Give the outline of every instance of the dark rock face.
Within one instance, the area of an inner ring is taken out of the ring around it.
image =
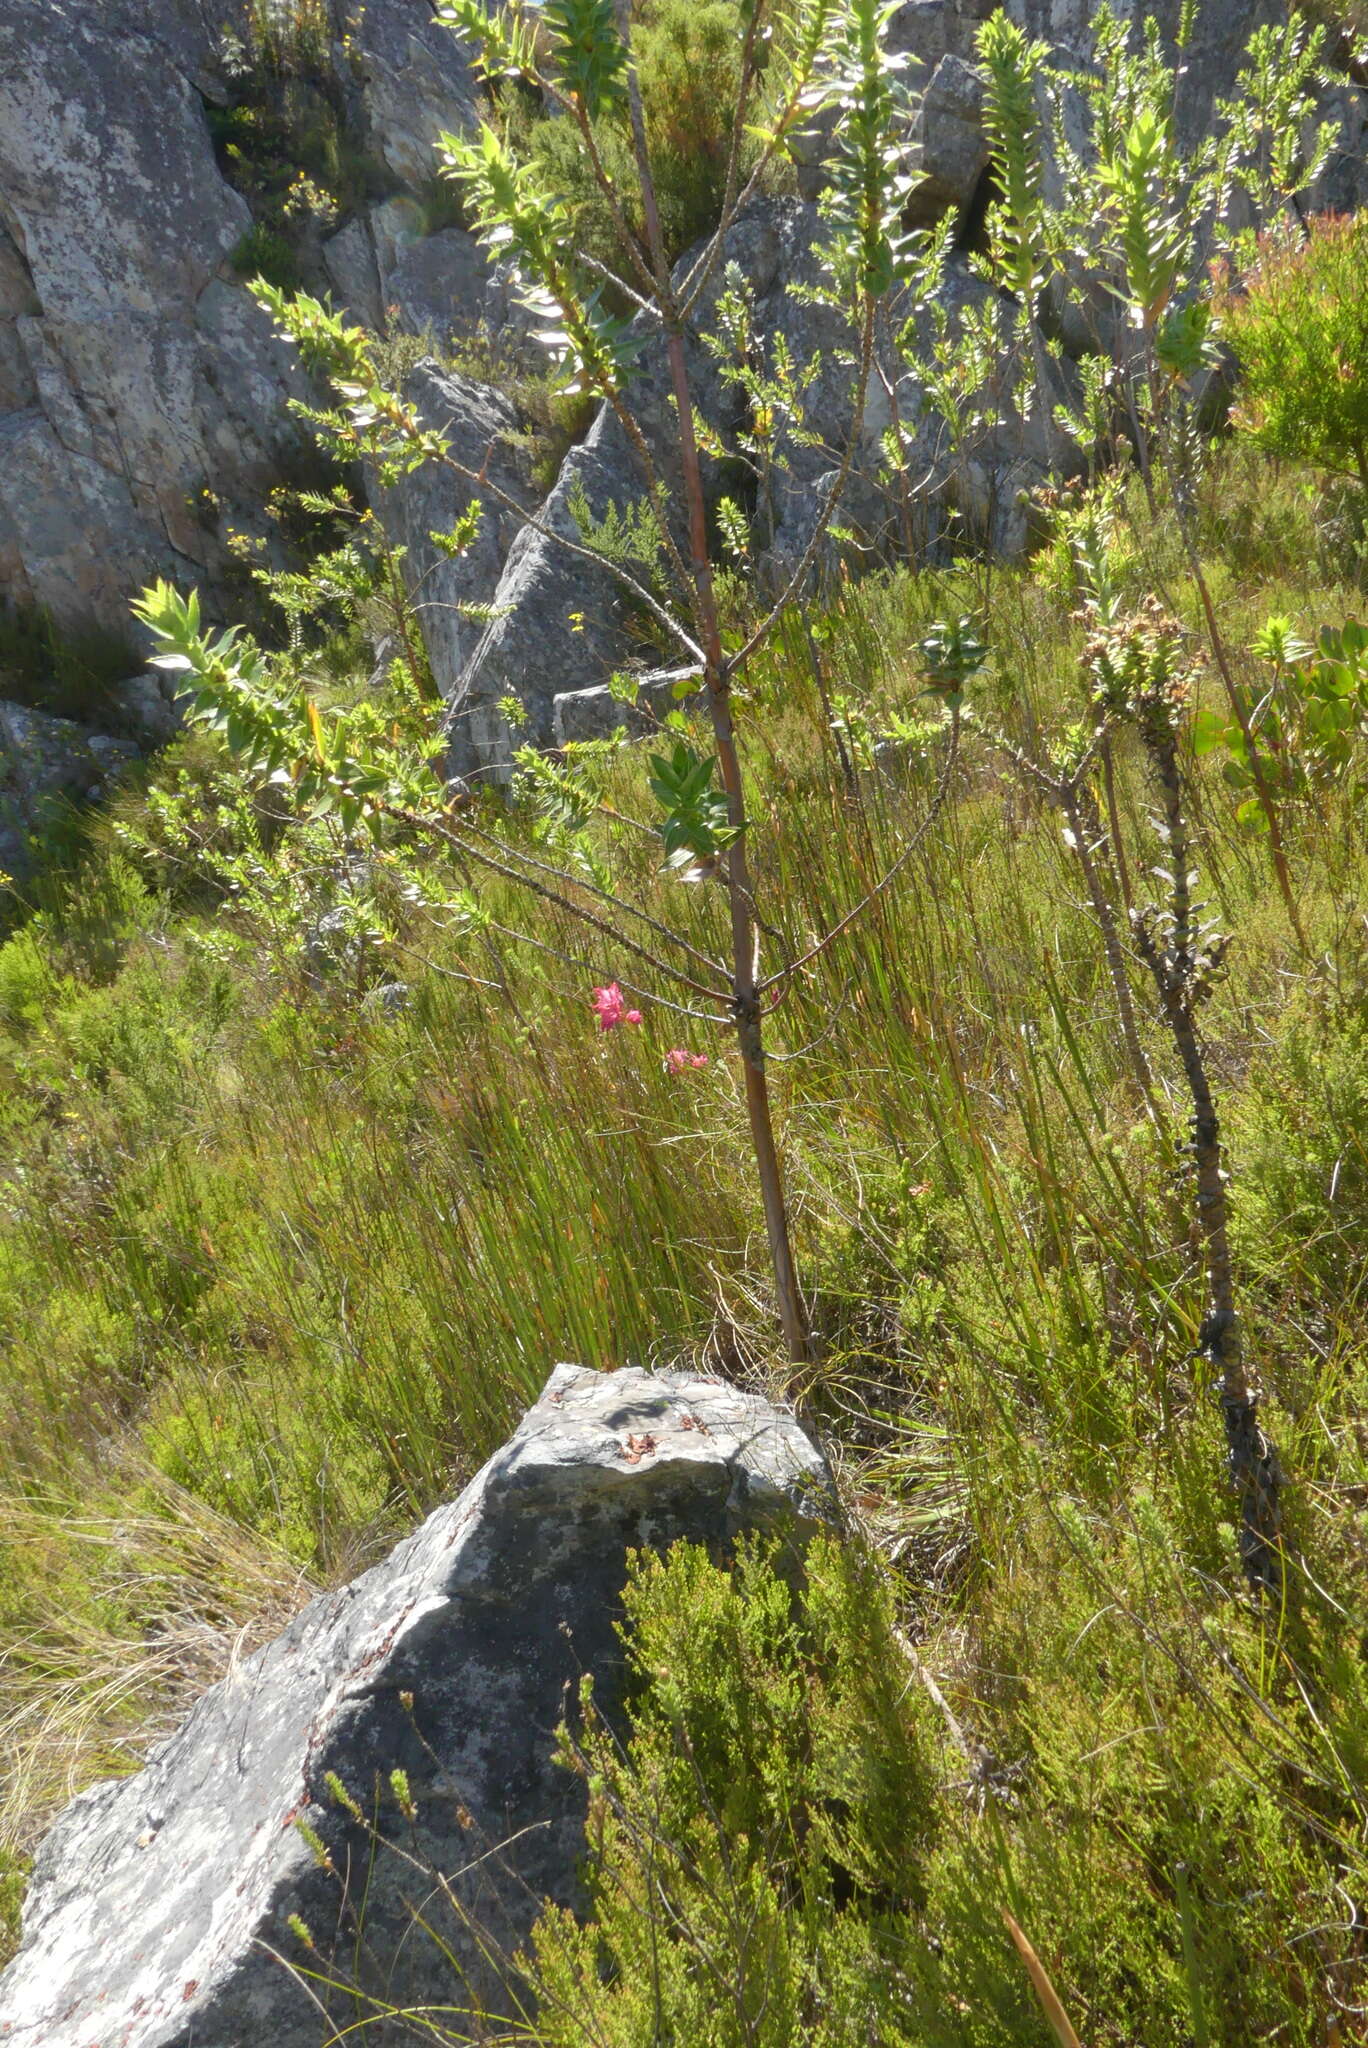
[[[108,778],[138,752],[132,742],[89,733],[77,724],[16,704],[0,701],[0,870],[12,877],[25,877],[30,866],[28,836],[42,828],[56,804],[87,800],[103,793]]]
[[[910,170],[915,180],[906,215],[913,224],[933,223],[950,210],[961,213],[970,206],[992,153],[984,125],[985,91],[981,73],[955,55],[943,56],[926,86],[914,123]]]
[[[252,220],[246,203],[222,178],[210,138],[204,99],[218,93],[217,54],[223,33],[240,25],[241,0],[0,0],[0,599],[45,607],[60,624],[125,626],[128,598],[157,572],[211,587],[228,560],[219,534],[225,517],[244,521],[307,443],[285,402],[305,389],[293,357],[252,302],[229,260]],[[362,12],[350,71],[379,160],[396,182],[427,183],[438,133],[474,119],[474,86],[464,50],[435,20],[428,0],[373,0]],[[351,276],[372,242],[381,261],[371,306],[381,303],[394,248],[357,220]]]
[[[423,1872],[434,1867],[494,1944],[507,1953],[526,1932],[543,1896],[573,1904],[583,1827],[576,1784],[549,1759],[566,1692],[587,1669],[611,1709],[622,1663],[613,1627],[629,1548],[693,1539],[718,1547],[745,1529],[781,1523],[800,1535],[830,1504],[825,1467],[790,1416],[716,1381],[627,1370],[609,1376],[562,1365],[511,1440],[462,1494],[370,1573],[308,1607],[276,1642],[217,1685],[136,1778],[96,1787],[76,1800],[48,1836],[34,1874],[20,1955],[0,1981],[0,2044],[20,2048],[318,2048],[321,2014],[278,1958],[311,1962],[287,1922],[297,1914],[341,1972],[356,1968],[369,1994],[396,2004],[458,2005],[463,1987],[412,1918],[417,1902],[453,1949],[477,1994],[495,1987],[467,1926]],[[380,1787],[379,1831],[415,1856],[419,1867],[372,1841],[327,1794],[331,1772],[368,1812]],[[387,1789],[393,1769],[405,1770],[418,1817],[410,1827]],[[337,1875],[321,1871],[295,1820],[315,1831]],[[364,1939],[357,1964],[354,1921],[364,1897]],[[394,2042],[399,2031],[381,2022],[366,2038]],[[357,2016],[344,2000],[331,2017]]]

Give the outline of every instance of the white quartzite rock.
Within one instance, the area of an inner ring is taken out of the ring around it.
[[[720,1547],[746,1528],[788,1524],[799,1537],[831,1500],[823,1463],[789,1415],[713,1380],[628,1370],[607,1375],[561,1365],[512,1438],[459,1497],[350,1587],[315,1600],[280,1637],[218,1684],[136,1777],[87,1791],[60,1817],[37,1858],[19,1956],[0,1980],[0,2042],[7,2048],[319,2048],[321,2014],[270,1951],[308,1960],[286,1923],[296,1913],[345,1970],[354,1952],[338,1881],[364,1900],[370,1989],[398,2004],[459,2002],[454,1974],[414,1926],[410,1903],[419,1901],[479,1983],[487,1980],[466,1934],[419,1871],[386,1848],[378,1853],[324,1790],[329,1771],[366,1807],[396,1766],[406,1771],[419,1818],[411,1831],[386,1796],[379,1825],[449,1877],[465,1906],[506,1951],[525,1933],[543,1895],[574,1903],[583,1809],[575,1781],[549,1761],[566,1689],[591,1670],[599,1699],[611,1710],[622,1659],[613,1629],[629,1546],[662,1547],[681,1537]],[[293,1821],[302,1818],[326,1844],[339,1879],[322,1872]],[[401,2037],[385,2024],[364,2031],[377,2048]]]

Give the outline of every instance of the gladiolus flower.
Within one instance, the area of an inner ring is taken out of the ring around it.
[[[701,1068],[708,1064],[708,1055],[692,1054],[685,1049],[676,1047],[667,1052],[663,1063],[665,1070],[672,1078],[687,1070]]]
[[[600,1029],[606,1033],[621,1024],[640,1025],[643,1017],[638,1009],[626,1009],[623,994],[619,985],[615,981],[605,987],[594,987],[591,1004],[597,1015]]]

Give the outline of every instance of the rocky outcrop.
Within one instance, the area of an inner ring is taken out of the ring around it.
[[[436,18],[431,0],[368,0],[363,8],[340,7],[335,11],[349,38],[348,62],[363,97],[363,116],[373,147],[398,186],[421,192],[435,177],[437,143],[443,131],[461,131],[475,124],[478,84],[467,51]]]
[[[452,668],[443,665],[431,639],[428,644],[438,684],[447,698],[452,767],[458,774],[505,777],[513,739],[499,704],[509,696],[522,704],[529,715],[528,737],[542,746],[553,743],[553,703],[557,695],[601,685],[624,658],[628,646],[627,605],[622,586],[608,569],[572,550],[585,544],[584,515],[597,522],[629,509],[642,495],[641,474],[614,417],[604,408],[583,445],[570,451],[551,495],[515,539],[492,599],[493,614],[468,660]]]
[[[309,455],[287,401],[302,390],[297,364],[250,301],[234,260],[252,219],[215,153],[207,110],[226,99],[225,36],[242,38],[244,0],[0,0],[0,602],[48,611],[59,624],[125,626],[129,596],[158,572],[237,608],[227,582],[229,529],[259,527],[263,495]],[[429,232],[437,134],[475,119],[476,83],[468,53],[435,18],[430,0],[336,1],[328,86],[367,165],[350,212],[310,246],[316,283],[376,330],[429,335],[436,350],[480,329],[507,355],[525,346],[528,319],[505,272],[456,224]],[[600,520],[640,498],[640,469],[616,422],[606,417],[571,457],[534,531],[512,542],[506,521],[467,563],[430,577],[423,536],[456,516],[429,477],[393,501],[396,529],[419,576],[453,590],[430,600],[425,621],[434,671],[451,701],[456,761],[478,767],[507,756],[496,703],[510,693],[526,704],[535,738],[554,739],[553,698],[599,688],[623,661],[677,661],[682,650],[662,643],[641,653],[633,604],[618,581],[560,549],[547,533],[579,537],[576,504]],[[793,288],[812,279],[813,211],[792,202],[758,207],[734,230],[729,251],[755,293],[758,333],[787,344],[799,369],[823,361],[809,398],[818,442],[791,441],[788,469],[756,495],[756,550],[776,579],[799,557],[850,427],[850,398],[826,315]],[[896,419],[918,442],[918,489],[932,535],[951,511],[1008,551],[1023,542],[1019,495],[1041,472],[1040,433],[1023,414],[950,476],[920,411],[917,351],[907,363],[885,359],[867,395],[866,430],[842,518],[862,551],[876,551],[906,514],[882,489],[877,436]],[[971,238],[988,192],[982,82],[973,64],[975,35],[993,0],[902,0],[887,24],[889,49],[914,59],[907,150],[911,219],[930,222],[950,211]],[[1189,139],[1203,131],[1214,99],[1232,85],[1250,30],[1281,13],[1283,0],[1197,7],[1178,98],[1178,125]],[[1347,207],[1365,198],[1363,155],[1368,96],[1345,82],[1327,103],[1345,137],[1311,203]],[[1093,0],[1011,0],[1012,13],[1065,61],[1088,59]],[[664,380],[649,353],[634,399],[667,486],[673,458]],[[741,425],[739,397],[697,346],[693,362],[702,414],[725,436]],[[1113,310],[1102,297],[1089,312],[1054,311],[1065,350],[1089,347]],[[472,649],[468,618],[450,606],[493,599],[497,612]],[[809,148],[801,182],[812,199],[824,181],[821,132]],[[1181,0],[1158,0],[1159,30],[1171,39]],[[973,281],[955,275],[946,288],[953,307],[968,304]]]
[[[1048,309],[1064,348],[1063,360],[1023,337],[1009,349],[1015,310],[1002,298],[1004,358],[990,369],[991,393],[962,393],[965,410],[985,423],[957,446],[927,396],[927,360],[938,336],[954,351],[956,334],[995,297],[962,252],[954,253],[936,302],[924,307],[899,350],[884,326],[838,519],[844,538],[818,555],[818,572],[843,550],[867,561],[889,552],[925,553],[952,531],[1011,558],[1031,543],[1030,495],[1041,483],[1075,471],[1080,454],[1054,420],[1076,381],[1068,355],[1123,343],[1113,298],[1099,290],[1083,304]],[[532,736],[544,745],[614,729],[618,702],[606,685],[613,671],[642,665],[640,616],[618,578],[558,546],[556,535],[583,541],[583,519],[623,518],[645,496],[641,466],[618,422],[605,411],[566,468],[532,529],[515,541],[495,597],[496,617],[463,670],[433,663],[452,708],[453,761],[464,770],[506,773],[509,741],[496,707],[507,696],[524,704]],[[757,575],[775,591],[805,558],[854,428],[854,393],[842,353],[849,341],[810,289],[818,282],[819,218],[813,204],[761,202],[734,228],[722,261],[740,271],[754,303],[754,331],[772,363],[781,346],[804,380],[805,428],[778,445],[770,472],[748,494]],[[974,65],[975,38],[992,0],[904,0],[887,24],[889,50],[915,60],[906,161],[909,223],[926,225],[949,215],[970,244],[991,194],[984,80]],[[1206,130],[1216,98],[1232,89],[1253,29],[1284,16],[1278,0],[1235,0],[1227,10],[1198,7],[1181,77],[1177,125],[1190,142]],[[1091,58],[1094,11],[1089,0],[1013,0],[1011,12],[1067,66]],[[1333,93],[1325,112],[1341,121],[1344,143],[1311,199],[1316,205],[1353,203],[1364,198],[1362,144],[1368,99],[1346,87]],[[650,347],[628,398],[666,485],[674,485],[673,421],[655,347]],[[744,405],[696,337],[689,362],[698,411],[724,442],[744,424]],[[799,180],[809,201],[822,190],[824,158],[820,130],[809,142]],[[693,318],[695,337],[711,326],[718,281]],[[892,477],[884,454],[889,434],[902,442],[902,478]],[[1157,17],[1171,44],[1180,0],[1164,0]],[[682,650],[662,640],[653,656],[676,660]]]
[[[294,367],[239,285],[229,282],[227,258],[250,224],[248,209],[217,172],[198,84],[213,59],[210,29],[197,8],[109,6],[102,0],[0,0],[0,216],[7,236],[0,268],[0,362],[8,362],[10,407],[0,417],[0,579],[9,601],[41,606],[60,623],[124,622],[129,595],[159,569],[199,577],[218,560],[205,490],[229,504],[259,498],[299,440],[283,409]]]
[[[497,332],[507,324],[508,308],[484,249],[471,234],[455,226],[399,245],[383,288],[387,314],[406,332],[419,336],[430,335],[438,348],[444,350],[482,323]]]
[[[825,1467],[789,1415],[711,1379],[559,1367],[513,1437],[463,1493],[370,1573],[308,1607],[273,1645],[234,1668],[136,1777],[85,1792],[60,1819],[38,1855],[18,1958],[0,1980],[0,2044],[20,2048],[316,2048],[324,2028],[317,1999],[340,2025],[380,2001],[449,2009],[465,2000],[461,1980],[432,1937],[448,1944],[471,1989],[498,1998],[497,1975],[476,1937],[509,1955],[545,1897],[574,1904],[583,1807],[575,1782],[550,1761],[555,1729],[582,1672],[594,1673],[598,1700],[612,1712],[622,1663],[614,1626],[628,1549],[696,1539],[716,1549],[749,1528],[782,1525],[798,1536],[831,1506]],[[379,1826],[378,1844],[329,1789],[332,1778]],[[326,1988],[333,1971],[362,1985],[361,2006]],[[382,2021],[364,2029],[377,2048],[410,2035]],[[320,1974],[307,1992],[284,1965],[290,1959]],[[409,1818],[391,1776],[406,1773]],[[300,1941],[301,1922],[318,1946],[311,1955]]]
[[[12,605],[41,607],[60,624],[124,626],[129,597],[157,572],[212,589],[226,568],[225,530],[257,523],[263,496],[308,453],[308,441],[285,408],[304,389],[293,357],[251,301],[231,259],[253,222],[247,203],[220,173],[205,105],[224,96],[220,48],[241,23],[242,0],[0,0],[0,596]],[[432,181],[437,134],[473,120],[475,86],[465,51],[435,19],[428,0],[372,0],[355,14],[342,67],[379,174],[421,190]],[[400,223],[365,216],[341,230],[342,296],[377,317],[408,241]]]
[[[443,370],[435,360],[421,362],[405,382],[404,395],[418,412],[425,428],[441,434],[458,469],[430,461],[379,496],[379,509],[391,540],[405,549],[404,575],[435,676],[458,676],[472,659],[486,623],[481,613],[494,599],[505,563],[524,523],[519,509],[536,503],[518,438],[520,422],[513,404],[493,387]],[[445,555],[432,536],[450,532],[475,498],[482,514],[475,543],[456,557]],[[461,470],[486,479],[478,485],[460,474]]]
[[[633,556],[623,528],[646,495],[640,456],[617,417],[604,406],[583,443],[570,451],[548,499],[514,543],[493,600],[494,615],[469,662],[461,670],[433,669],[449,703],[453,764],[460,773],[506,774],[510,736],[497,706],[510,696],[526,707],[529,736],[544,746],[555,743],[555,698],[602,687],[622,665],[659,666],[640,650],[651,645],[650,608],[607,568],[572,551],[598,528],[615,521],[619,566],[648,588],[654,570],[649,543]],[[700,333],[713,325],[727,265],[735,265],[755,298],[759,331],[770,331],[800,249],[811,242],[815,210],[794,202],[757,205],[735,224],[694,323]],[[649,340],[630,390],[629,403],[666,493],[678,500],[678,465],[670,381],[659,341]],[[700,343],[691,348],[691,373],[700,410],[713,426],[732,434],[744,420],[744,404]],[[715,489],[721,472],[708,462],[705,481]]]

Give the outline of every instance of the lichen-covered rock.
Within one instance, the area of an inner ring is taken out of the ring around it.
[[[322,241],[319,252],[331,289],[334,305],[354,323],[359,323],[373,332],[384,332],[386,324],[385,291],[373,232],[369,220],[356,216]]]
[[[447,686],[471,662],[485,624],[470,608],[489,606],[523,519],[509,506],[526,507],[535,501],[525,458],[516,442],[520,421],[512,403],[493,387],[444,370],[434,359],[419,363],[405,382],[404,395],[416,408],[426,428],[443,434],[456,463],[488,480],[478,487],[444,464],[429,462],[377,496],[378,510],[391,540],[405,549],[404,572],[434,676]],[[450,532],[475,498],[482,505],[479,531],[475,543],[454,558],[444,554],[431,536]]]
[[[210,59],[212,41],[196,8],[110,8],[101,0],[0,0],[0,210],[10,238],[0,305],[11,409],[0,415],[0,555],[10,599],[41,605],[60,623],[124,622],[129,595],[158,570],[200,576],[215,562],[215,541],[194,507],[206,485],[229,500],[259,496],[300,436],[283,411],[293,374],[287,356],[241,289],[219,282],[229,255],[250,224],[247,206],[219,175],[193,73]]]
[[[466,49],[437,19],[427,0],[370,0],[351,15],[353,61],[360,70],[368,126],[381,158],[392,175],[406,186],[419,191],[435,176],[437,143],[442,133],[475,125],[478,84]]]
[[[498,328],[506,310],[487,255],[481,244],[463,229],[451,227],[409,243],[400,253],[384,285],[388,312],[405,331],[417,335],[429,334],[442,349],[480,327]]]
[[[286,404],[306,391],[294,357],[249,297],[231,259],[252,223],[247,203],[220,174],[206,116],[206,96],[221,96],[217,54],[225,31],[241,27],[242,0],[0,0],[0,595],[46,609],[59,624],[122,626],[130,596],[158,572],[211,590],[229,565],[225,529],[252,524],[268,491],[298,463],[307,438]],[[467,51],[435,18],[428,0],[372,0],[356,13],[345,78],[379,162],[392,178],[420,191],[434,176],[436,135],[474,119],[474,89]],[[394,194],[340,231],[324,256],[343,300],[376,325],[383,318],[385,285],[406,241],[397,206],[421,223],[417,202]]]
[[[825,1467],[790,1416],[714,1380],[627,1370],[609,1376],[562,1365],[512,1438],[463,1493],[370,1573],[307,1608],[275,1643],[231,1671],[136,1777],[89,1790],[64,1813],[38,1855],[18,1958],[0,1980],[0,2044],[20,2048],[316,2048],[324,2028],[318,2007],[278,1958],[316,1966],[289,1923],[297,1915],[338,1970],[393,2004],[455,2005],[463,1996],[456,1972],[414,1922],[419,1907],[479,1990],[495,1980],[464,1915],[505,1955],[525,1933],[542,1897],[575,1902],[583,1803],[574,1781],[550,1761],[555,1727],[582,1671],[594,1673],[599,1700],[611,1712],[622,1661],[614,1626],[629,1547],[662,1547],[680,1538],[722,1547],[743,1530],[780,1524],[800,1534],[831,1507]],[[403,1851],[376,1845],[328,1792],[332,1773]],[[404,1771],[417,1818],[406,1822],[391,1791],[392,1771]],[[365,2029],[377,2048],[410,2036],[382,2022]],[[426,1869],[446,1877],[462,1909],[454,1915]],[[356,2020],[357,2008],[339,1995],[330,2016]],[[322,1870],[299,1822],[332,1864]]]

